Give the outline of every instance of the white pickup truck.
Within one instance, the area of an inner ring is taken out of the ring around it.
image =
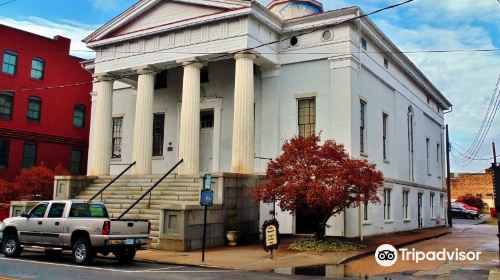
[[[0,225],[0,243],[2,243],[3,252],[6,257],[17,257],[22,253],[23,247],[30,246],[44,247],[47,253],[61,252],[65,250],[72,250],[73,261],[78,264],[89,264],[98,253],[105,255],[113,253],[120,262],[130,262],[134,259],[136,250],[146,248],[149,239],[150,225],[149,221],[143,220],[120,220],[110,219],[104,203],[79,200],[66,200],[64,201],[53,201],[41,202],[20,217],[14,217],[6,219]]]

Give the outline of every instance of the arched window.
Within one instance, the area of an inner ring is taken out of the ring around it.
[[[10,92],[0,92],[0,118],[7,119],[11,120],[12,116],[13,108],[14,94]]]
[[[411,106],[409,106],[408,109],[407,115],[408,137],[408,142],[409,164],[409,180],[413,182],[414,180],[414,115],[413,110]]]

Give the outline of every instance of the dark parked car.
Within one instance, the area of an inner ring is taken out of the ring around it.
[[[471,219],[478,219],[479,217],[479,212],[472,210],[467,209],[463,207],[457,206],[452,206],[452,217],[459,217]]]

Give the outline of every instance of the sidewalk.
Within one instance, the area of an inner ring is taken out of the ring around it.
[[[270,259],[270,254],[265,252],[261,244],[232,247],[224,247],[207,249],[205,253],[205,263],[201,263],[201,250],[190,252],[179,252],[154,250],[140,251],[137,253],[136,260],[163,263],[184,265],[212,267],[226,269],[252,270],[259,271],[271,271],[278,268],[296,267],[313,266],[327,264],[339,264],[368,255],[373,253],[380,244],[391,244],[397,247],[441,236],[446,234],[451,233],[451,229],[442,227],[441,228],[418,230],[368,237],[362,243],[367,247],[361,250],[348,252],[300,252],[287,249],[287,245],[291,240],[283,240],[280,249],[274,253],[274,259]],[[361,243],[355,240],[353,242]]]

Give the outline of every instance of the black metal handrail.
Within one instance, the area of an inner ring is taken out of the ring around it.
[[[182,159],[178,162],[165,174],[147,191],[137,200],[128,208],[116,219],[120,220],[122,218],[145,197],[152,192],[154,188],[155,188],[172,172],[183,162],[183,159]]]
[[[133,166],[137,163],[135,161],[128,165],[128,167],[124,170],[117,176],[104,187],[91,198],[90,199],[91,201],[95,199],[98,195],[101,195],[101,202],[102,200],[102,193],[118,179],[124,174]]]

